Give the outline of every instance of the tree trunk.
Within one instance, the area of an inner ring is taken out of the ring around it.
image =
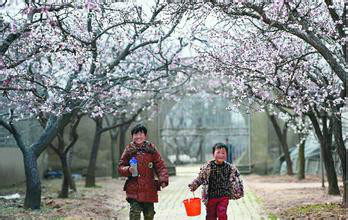
[[[342,19],[344,27],[347,27],[348,25],[348,18],[347,14],[348,10],[348,1],[346,0],[344,2],[344,7]],[[345,63],[348,64],[348,49],[347,42],[346,40],[343,46],[342,44],[342,49],[345,60]],[[346,80],[342,82],[345,84],[344,87],[346,89],[348,88],[348,77],[347,74],[345,78]],[[348,94],[343,94],[347,96]],[[346,92],[348,91],[344,91]]]
[[[111,130],[110,132],[111,134],[111,152],[112,170],[112,178],[117,178],[119,177],[119,173],[117,172],[118,162],[118,161],[120,157],[119,151],[117,149],[117,133]],[[115,128],[114,130],[116,130]]]
[[[339,187],[338,186],[337,177],[335,169],[331,151],[330,150],[326,143],[325,139],[321,145],[321,146],[323,149],[323,159],[327,177],[328,185],[328,194],[333,195],[340,195]]]
[[[71,181],[69,185],[70,185],[70,189],[71,189],[76,192],[77,190],[76,186],[75,181],[72,177],[71,169],[72,165],[74,150],[73,149],[75,148],[71,147],[66,157],[67,159],[67,165],[69,169],[69,175],[71,179]]]
[[[302,141],[300,144],[298,152],[298,156],[297,163],[298,167],[297,174],[297,178],[300,180],[305,179],[305,141]]]
[[[40,209],[41,201],[41,185],[39,173],[37,165],[37,159],[34,153],[31,149],[27,149],[23,156],[24,156],[24,164],[26,179],[26,194],[24,204],[24,208],[36,209]]]
[[[121,126],[120,129],[119,145],[119,152],[121,156],[125,148],[126,144],[126,133],[127,131],[124,126]]]
[[[113,121],[112,125],[111,124],[108,116],[105,116],[104,118],[107,125],[108,128],[109,126],[109,129],[105,129],[109,131],[111,143],[110,142],[111,160],[111,168],[112,166],[111,172],[112,179],[120,177],[117,171],[118,162],[117,164],[117,160],[118,161],[120,157],[119,152],[117,149],[117,138],[118,136],[117,127],[111,128],[113,124],[114,125],[116,125],[117,121],[118,121],[116,117],[112,117]]]
[[[119,152],[120,154],[118,155],[122,155],[124,150],[126,146],[126,135],[130,125],[131,125],[131,122],[127,122],[129,123],[124,123],[124,124],[120,126],[120,130],[119,133],[120,131],[119,144]],[[124,122],[124,118],[123,117],[122,122]]]
[[[61,198],[68,198],[69,192],[69,185],[68,178],[66,178],[70,175],[68,171],[68,167],[66,158],[62,157],[60,159],[62,164],[63,174],[64,174],[63,179],[61,191],[58,197]]]
[[[343,187],[344,192],[343,193],[343,204],[345,208],[348,208],[348,179],[347,174],[348,162],[347,164],[348,153],[345,147],[345,146],[342,135],[342,119],[340,115],[339,119],[339,123],[337,127],[340,131],[334,132],[338,135],[335,135],[335,139],[337,138],[336,142],[338,143],[338,151],[342,166],[343,177],[342,175],[342,177],[344,186]],[[348,18],[347,14],[348,10],[348,1],[346,0],[344,2],[343,20],[344,24],[344,28],[348,26]],[[348,75],[346,71],[346,74],[345,81],[343,81],[344,85],[344,89],[341,93],[341,97],[344,98],[348,96]],[[343,51],[346,63],[347,65],[348,63],[348,50],[347,41],[346,41],[343,46]],[[348,104],[346,100],[346,105]]]
[[[61,151],[64,151],[64,144],[63,146],[59,146],[59,148],[55,148],[52,144],[51,148],[57,153],[58,157],[59,156],[62,167],[63,173],[62,190],[59,195],[58,197],[61,198],[68,198],[69,186],[73,191],[77,191],[75,182],[73,178],[72,177],[70,166],[70,165],[68,162],[68,157],[67,153]]]
[[[71,174],[70,168],[67,161],[67,157],[65,154],[60,157],[60,158],[62,165],[63,174],[64,174],[61,191],[59,195],[59,198],[68,198],[69,194],[69,187],[75,191],[76,191],[76,186]]]
[[[275,130],[279,141],[282,147],[285,159],[287,166],[287,175],[293,175],[292,163],[287,142],[287,127],[285,124],[282,132],[280,127],[274,115],[270,115],[267,111],[267,114]]]
[[[67,148],[64,139],[64,128],[60,129],[57,135],[58,142],[58,146],[56,147],[52,144],[50,145],[52,149],[53,149],[60,159],[62,167],[63,173],[63,178],[61,192],[60,192],[58,197],[61,198],[68,198],[69,196],[69,187],[75,191],[76,191],[76,186],[71,174],[70,167],[70,165],[68,161],[68,153],[72,148],[77,139],[77,135],[76,137],[72,139],[72,141]],[[76,128],[78,124],[78,122],[76,122],[77,124],[73,124],[72,128],[75,131],[71,131],[76,133]]]
[[[341,116],[334,116],[334,134],[335,142],[337,146],[337,150],[340,160],[342,167],[342,171],[343,191],[343,196],[342,203],[345,208],[348,208],[348,200],[347,202],[348,196],[348,186],[347,171],[347,167],[348,165],[346,159],[347,161],[348,156],[343,139],[342,132],[342,120]]]
[[[68,177],[69,185],[70,189],[71,189],[75,192],[77,191],[76,184],[74,178],[72,176],[71,167],[68,163],[68,165],[69,173],[68,171],[69,176],[68,174],[69,179]]]
[[[72,167],[73,163],[72,165],[74,154],[74,147],[71,147],[69,151],[67,156],[67,160],[69,167]]]
[[[96,119],[95,120],[96,124],[96,128],[93,143],[92,150],[90,156],[89,164],[87,173],[86,178],[85,187],[95,187],[95,174],[97,158],[98,153],[100,145],[101,134],[103,134],[99,131],[102,129],[102,118],[98,118]]]
[[[199,144],[200,153],[201,153],[200,157],[200,161],[204,163],[205,161],[206,163],[205,151],[204,144],[203,146],[204,142],[204,138],[205,137],[201,136]]]
[[[75,181],[72,177],[72,171],[71,171],[74,151],[74,147],[76,142],[77,141],[79,136],[78,137],[77,128],[78,126],[82,117],[81,113],[80,115],[76,115],[76,116],[71,124],[70,128],[69,139],[71,141],[68,146],[64,151],[64,153],[63,155],[65,159],[67,164],[68,176],[68,180],[70,188],[71,189],[76,192],[77,191]]]
[[[313,112],[312,112],[308,114],[315,130],[315,132],[319,140],[320,145],[322,152],[323,159],[324,165],[326,172],[328,184],[328,194],[333,195],[340,195],[340,193],[338,185],[336,172],[334,166],[333,159],[331,151],[329,147],[329,140],[327,139],[331,138],[328,131],[327,130],[327,126],[326,124],[327,122],[325,117],[322,117],[323,123],[322,122],[323,129],[321,130],[318,122]]]
[[[327,173],[327,176],[331,176],[330,181],[332,182],[332,186],[330,189],[330,183],[328,190],[328,194],[333,195],[340,195],[340,193],[338,185],[337,175],[333,158],[332,153],[332,146],[333,128],[332,123],[333,125],[333,120],[331,116],[329,123],[329,129],[327,126],[327,118],[326,113],[322,118],[323,124],[322,122],[323,132],[323,143],[324,141],[323,156]],[[329,178],[328,177],[328,181],[329,183]]]

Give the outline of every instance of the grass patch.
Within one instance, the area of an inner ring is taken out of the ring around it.
[[[249,190],[246,194],[246,197],[251,200],[252,197],[258,205],[259,203],[262,207],[264,205],[264,201],[259,197],[252,191]],[[278,218],[275,214],[271,212],[267,212],[266,215],[267,213],[267,219],[272,220],[277,220]],[[262,219],[264,219],[263,217]]]
[[[251,201],[255,200],[256,202],[257,203],[261,205],[263,202],[261,198],[257,196],[254,192],[250,191],[247,191],[245,194],[245,198]]]
[[[277,220],[278,218],[275,214],[271,213],[269,214],[268,215],[268,220]]]
[[[1,216],[5,217],[16,216],[17,213],[23,213],[27,215],[27,216],[38,217],[39,217],[46,214],[51,212],[53,209],[48,207],[42,206],[40,210],[37,210],[25,209],[21,207],[0,207],[0,214],[1,212],[0,218],[1,220]]]
[[[261,205],[263,202],[264,201],[253,192],[251,191],[252,194],[255,199],[256,202]]]
[[[246,196],[245,194],[246,199],[250,200],[252,203],[252,199],[253,200],[258,204],[262,206],[263,206],[264,202],[261,198],[257,196],[254,192],[249,190],[250,191],[246,192]],[[265,213],[267,214],[267,219],[270,220],[276,220],[279,218],[273,213],[269,212]],[[264,219],[263,217],[262,219]]]
[[[324,204],[312,204],[293,207],[286,210],[282,213],[281,214],[282,217],[289,217],[293,218],[293,217],[297,218],[302,217],[321,218],[334,217],[336,218],[341,217],[345,217],[345,209],[340,205],[342,204],[334,203],[326,203]]]
[[[314,213],[329,210],[333,210],[331,209],[337,208],[338,205],[336,204],[310,204],[312,205],[308,205],[296,207],[291,208],[286,211],[289,213],[294,213],[302,215],[305,215],[309,213]]]
[[[97,189],[102,188],[104,187],[100,185],[96,185],[94,186],[84,187],[87,188],[91,188],[94,189],[92,188]]]

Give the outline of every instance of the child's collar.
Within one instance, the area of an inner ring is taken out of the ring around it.
[[[214,159],[210,161],[217,165],[222,165],[226,163],[224,160],[223,163],[220,164],[218,163],[217,163]]]

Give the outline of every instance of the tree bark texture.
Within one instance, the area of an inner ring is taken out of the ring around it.
[[[96,128],[93,142],[92,149],[90,156],[89,164],[87,173],[86,178],[85,187],[95,187],[95,175],[97,158],[100,145],[100,142],[102,133],[100,132],[102,128],[102,118],[95,118]]]
[[[267,114],[276,132],[278,139],[279,140],[282,147],[285,159],[287,166],[287,174],[289,175],[293,175],[292,163],[287,142],[287,129],[285,124],[283,130],[283,132],[281,129],[274,115],[270,115],[268,112]]]
[[[304,141],[301,143],[300,144],[298,152],[297,167],[298,167],[297,174],[297,178],[300,180],[305,179],[305,141]]]
[[[341,116],[334,116],[334,136],[338,154],[340,159],[342,170],[343,191],[343,196],[342,203],[344,207],[348,208],[348,200],[347,202],[348,196],[348,186],[347,171],[348,165],[347,163],[348,153],[345,146],[342,134],[342,120]]]
[[[41,203],[41,185],[39,173],[37,163],[37,158],[33,151],[29,148],[24,154],[24,164],[26,179],[26,194],[24,204],[24,208],[36,209],[40,209]]]
[[[332,137],[329,134],[326,123],[325,117],[321,118],[323,119],[323,124],[322,122],[323,129],[321,129],[318,121],[316,117],[313,112],[312,112],[308,114],[315,130],[315,132],[319,140],[320,145],[322,152],[323,159],[324,165],[326,172],[328,184],[328,194],[333,195],[340,195],[339,187],[338,186],[337,177],[335,169],[331,150],[329,145],[330,141],[328,140]]]

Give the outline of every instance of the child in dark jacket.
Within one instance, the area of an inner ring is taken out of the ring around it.
[[[227,209],[230,199],[238,199],[244,196],[244,189],[242,180],[240,178],[240,174],[237,168],[233,165],[225,161],[228,154],[228,149],[226,145],[222,143],[218,143],[213,146],[213,155],[214,159],[204,164],[201,168],[198,177],[194,179],[192,183],[188,185],[192,192],[196,190],[201,184],[203,188],[202,191],[202,200],[206,207],[206,220],[227,220]]]

